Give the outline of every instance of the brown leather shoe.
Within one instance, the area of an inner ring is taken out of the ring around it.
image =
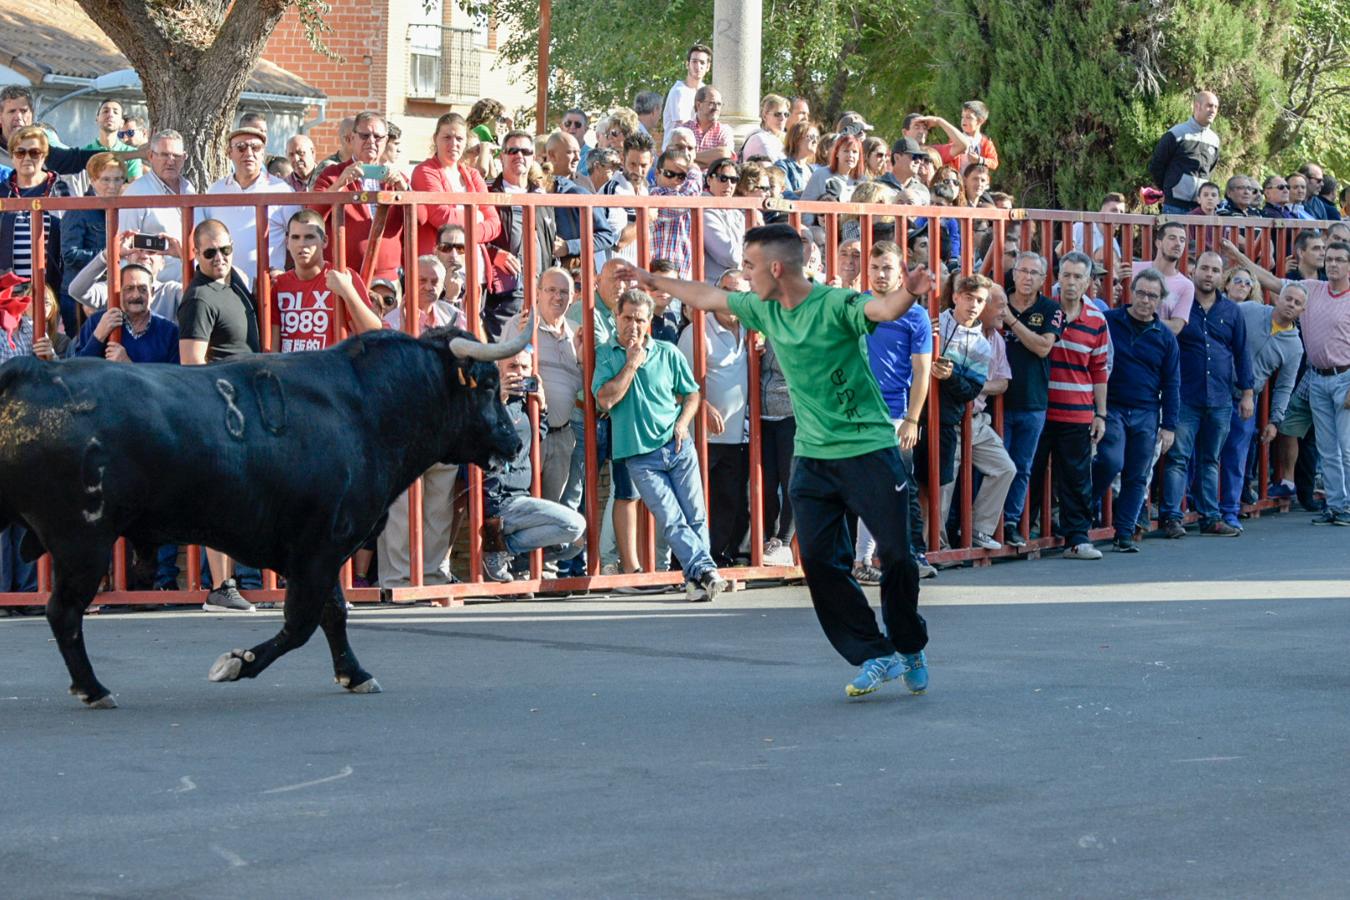
[[[484,519],[480,533],[482,544],[482,551],[487,552],[506,552],[507,548],[502,530],[502,521],[500,517],[488,517]]]

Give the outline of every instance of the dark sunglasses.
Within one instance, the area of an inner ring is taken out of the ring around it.
[[[215,260],[218,254],[223,257],[232,257],[233,249],[232,245],[224,245],[216,248],[205,248],[201,251],[204,258],[208,260]]]
[[[719,182],[734,184],[739,183],[740,179],[739,175],[730,175],[718,174],[714,176]]]
[[[447,253],[453,250],[464,252],[466,245],[463,243],[454,244],[452,243],[437,243],[437,249],[443,253]]]
[[[40,148],[17,148],[11,154],[14,159],[32,158],[36,160],[44,158],[47,154]]]
[[[531,147],[520,147],[518,146],[505,148],[504,152],[509,155],[514,155],[533,156],[535,152]]]
[[[117,136],[121,139],[125,140],[129,140],[136,135],[136,129],[126,129],[117,132]]]
[[[660,172],[664,177],[671,179],[680,179],[686,177],[688,171],[677,170],[661,169]]]

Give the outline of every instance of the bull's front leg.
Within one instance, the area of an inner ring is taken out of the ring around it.
[[[207,678],[213,682],[235,681],[244,678],[254,678],[279,657],[306,643],[319,625],[325,603],[336,585],[335,577],[330,575],[320,579],[301,575],[288,578],[283,627],[274,637],[247,650],[236,649],[221,655],[211,667]]]
[[[85,647],[83,631],[84,612],[95,595],[102,572],[107,569],[94,564],[75,566],[58,563],[54,575],[52,591],[46,609],[46,617],[71,677],[70,692],[91,708],[111,709],[118,707],[109,690],[101,684],[95,675]],[[97,552],[89,555],[101,558]]]
[[[335,587],[329,601],[324,605],[321,624],[328,641],[334,664],[335,682],[353,693],[380,693],[382,689],[374,677],[361,667],[349,643],[347,633],[347,612],[345,599],[340,585]]]

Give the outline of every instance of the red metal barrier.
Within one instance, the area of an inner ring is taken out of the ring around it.
[[[377,203],[383,212],[401,205],[405,223],[416,223],[419,205],[462,205],[466,242],[466,315],[481,338],[477,213],[481,206],[521,207],[524,234],[532,235],[538,207],[624,207],[637,209],[639,261],[648,264],[650,249],[646,226],[653,208],[689,209],[695,278],[702,276],[702,209],[783,210],[797,228],[804,212],[822,217],[826,227],[824,271],[837,277],[840,215],[859,216],[864,262],[873,241],[875,216],[893,216],[903,256],[910,217],[927,217],[930,268],[941,267],[943,220],[957,220],[961,238],[960,273],[975,271],[975,222],[984,222],[993,231],[985,265],[1000,282],[1004,276],[1003,247],[1010,232],[1048,260],[1074,249],[1073,224],[1082,222],[1084,251],[1093,254],[1098,224],[1103,228],[1101,255],[1109,304],[1118,266],[1113,240],[1119,228],[1122,256],[1151,259],[1153,229],[1168,219],[1149,216],[1054,211],[892,206],[845,203],[762,201],[757,198],[649,197],[537,194],[462,194],[331,192],[322,194],[204,195],[158,197],[14,199],[0,201],[0,212],[101,208],[107,212],[109,272],[118,271],[117,211],[124,208],[196,208],[204,206],[256,206],[259,268],[257,296],[264,345],[270,351],[273,314],[268,254],[267,207],[274,204],[329,206],[337,266],[346,268],[344,204]],[[649,513],[642,555],[647,571],[636,575],[600,575],[600,519],[596,433],[597,411],[593,395],[586,389],[583,401],[588,573],[580,578],[542,579],[541,552],[532,553],[530,579],[500,584],[484,582],[481,572],[482,471],[468,466],[469,573],[466,583],[435,586],[422,585],[421,480],[410,487],[408,509],[411,588],[351,588],[351,562],[344,566],[342,581],[352,601],[432,599],[442,603],[461,602],[468,597],[518,594],[524,591],[606,590],[629,585],[679,584],[680,572],[653,572]],[[1031,539],[1025,548],[990,551],[971,547],[971,417],[968,408],[961,426],[960,545],[939,550],[941,535],[938,442],[931,439],[925,512],[930,561],[987,563],[998,556],[1033,556],[1060,543],[1054,536]],[[1248,253],[1283,274],[1285,257],[1298,231],[1328,224],[1293,220],[1239,220],[1182,216],[1196,250],[1213,248],[1220,238],[1242,238]],[[760,451],[759,358],[753,350],[749,356],[751,566],[724,571],[737,581],[800,577],[800,569],[763,566],[762,461]],[[198,547],[188,547],[185,591],[128,591],[125,542],[119,540],[112,565],[112,589],[100,594],[97,603],[197,603],[202,598]],[[592,218],[583,212],[579,217],[582,254],[580,284],[584,385],[590,387],[596,349],[592,321],[595,305]],[[416,282],[418,249],[417,227],[404,227],[404,329],[414,337],[420,330]],[[43,603],[51,583],[49,557],[38,562],[38,594],[0,594],[0,606]],[[693,310],[695,375],[702,387],[707,374],[702,312]],[[535,242],[525,239],[522,266],[526,310],[534,307]],[[538,399],[530,404],[535,495],[541,487]],[[1250,508],[1255,514],[1281,505],[1266,498],[1269,447],[1261,445],[1260,501]],[[40,282],[44,275],[42,216],[33,216],[34,278]],[[181,234],[184,283],[192,276],[191,216],[184,216]],[[254,601],[282,600],[275,573],[265,572],[263,590],[244,592]],[[699,412],[696,438],[707,491],[707,414]],[[938,391],[929,390],[928,427],[935,435],[939,422]],[[995,397],[989,407],[995,430],[1002,432],[1002,398]],[[1050,483],[1048,477],[1042,502],[1042,524],[1050,520]],[[115,277],[109,281],[109,307],[120,305]],[[1269,414],[1268,392],[1261,397],[1260,422],[1264,426]],[[45,318],[34,316],[34,337],[43,335]],[[346,332],[340,311],[332,326],[339,337]],[[937,291],[929,297],[929,315],[938,316]],[[1093,539],[1110,537],[1110,527],[1093,530]],[[1028,538],[1029,502],[1021,528]],[[1047,266],[1046,292],[1054,281]],[[748,346],[759,338],[748,332]],[[860,278],[866,288],[866,264]],[[1122,298],[1129,301],[1128,280]]]

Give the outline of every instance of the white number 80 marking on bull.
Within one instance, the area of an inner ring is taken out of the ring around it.
[[[298,333],[326,333],[329,328],[329,315],[327,311],[321,310],[307,311],[284,311],[281,316],[281,327],[284,332],[293,334]]]

